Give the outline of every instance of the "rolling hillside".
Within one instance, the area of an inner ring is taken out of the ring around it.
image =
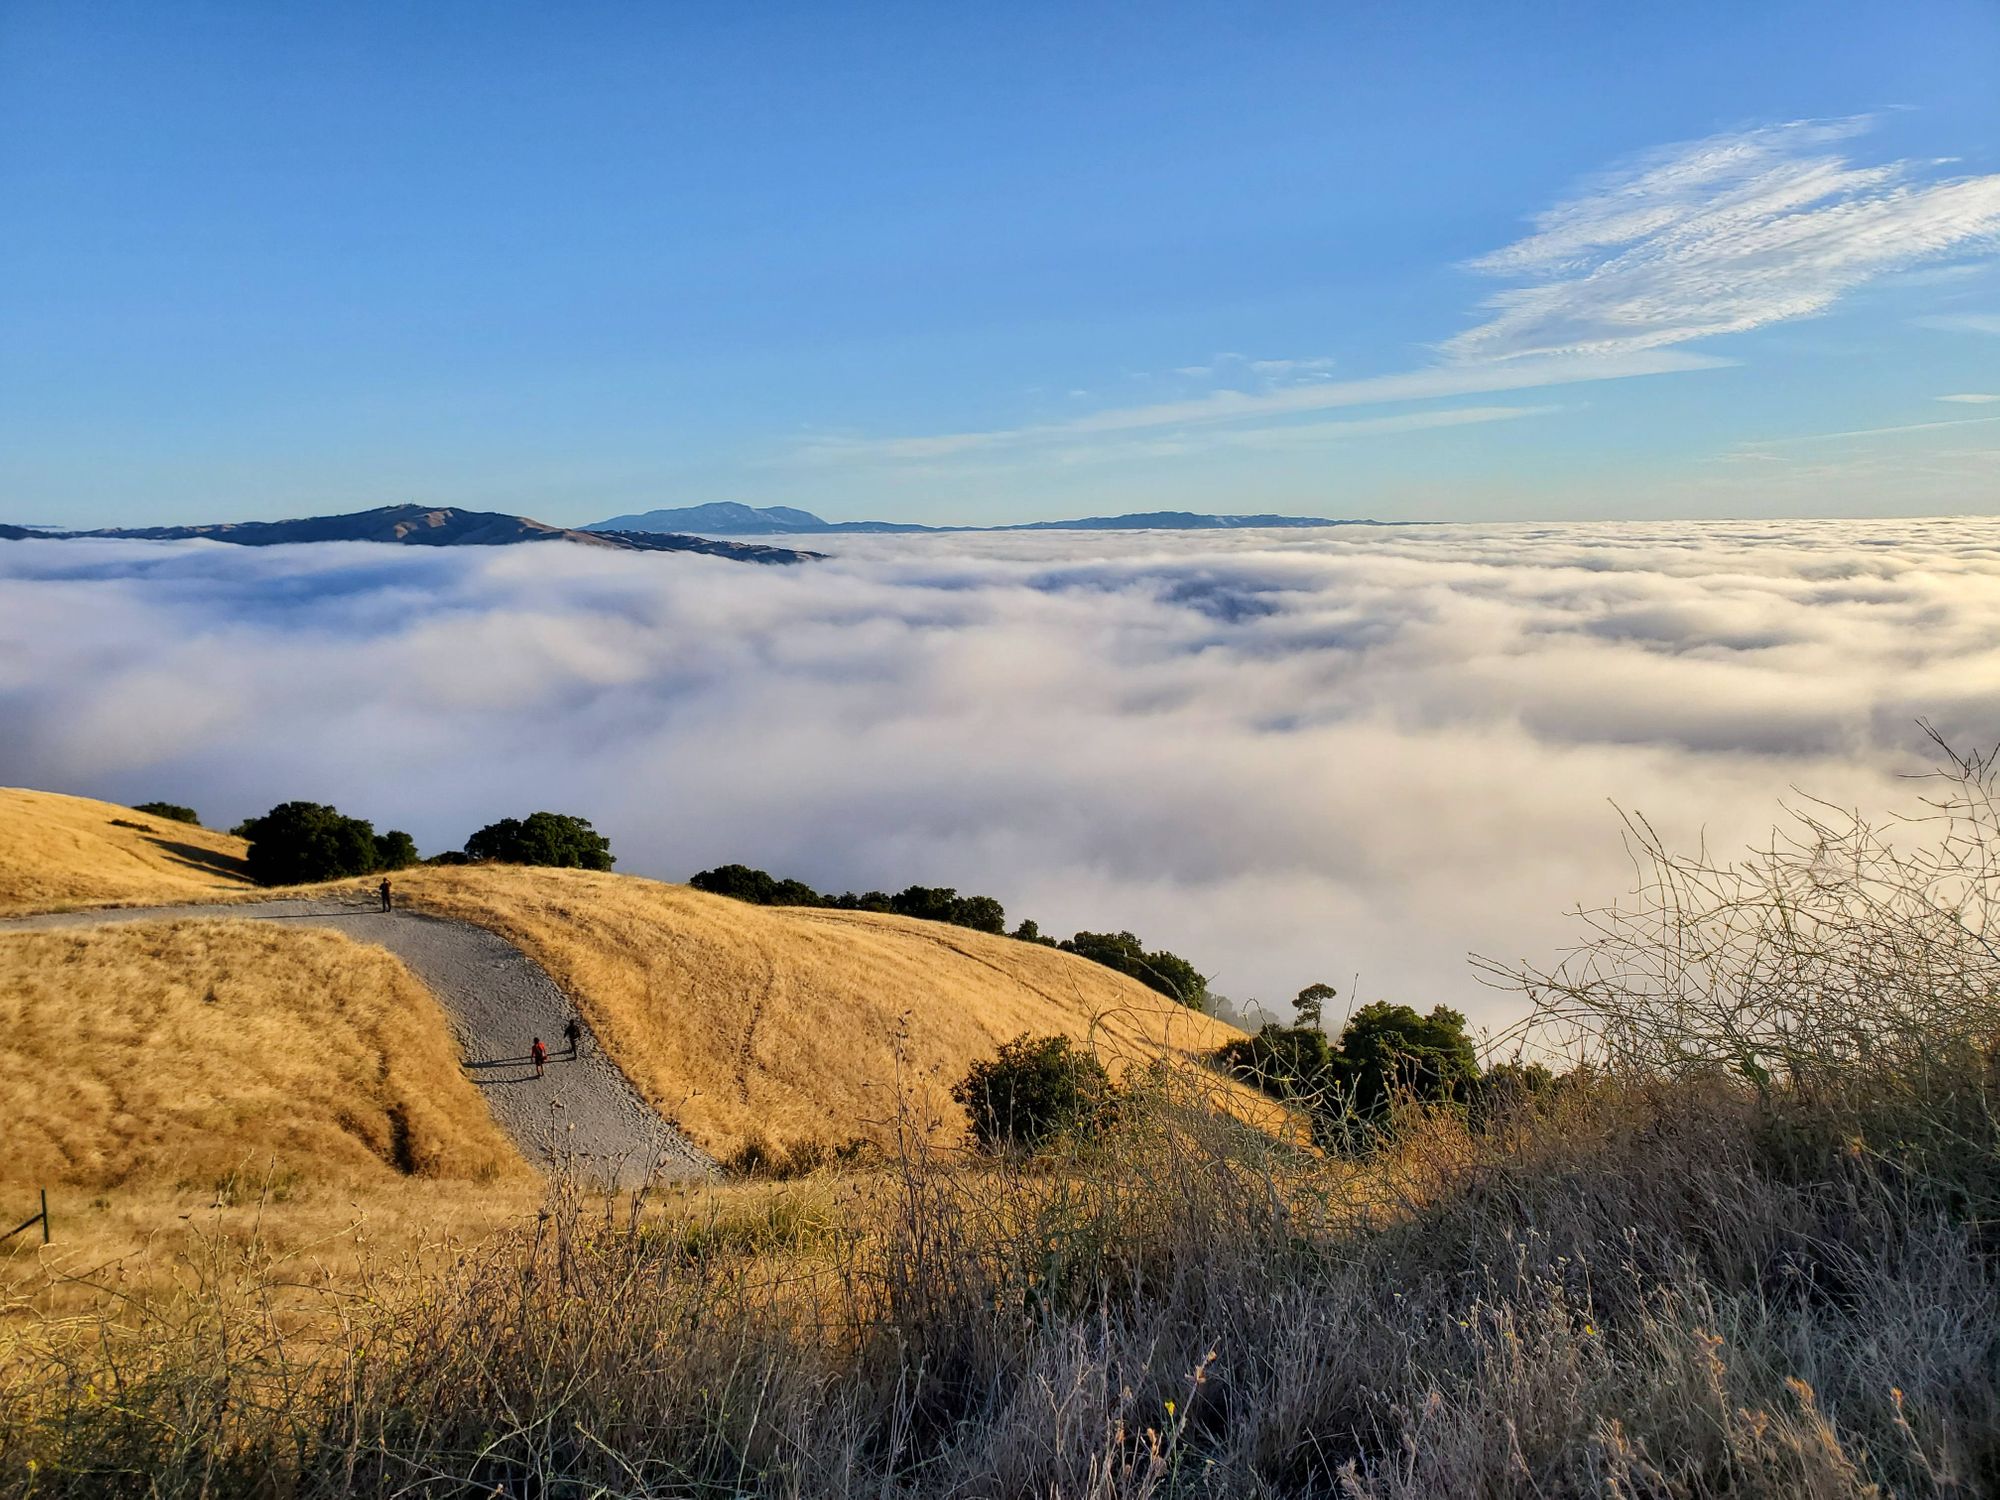
[[[410,1176],[483,1180],[525,1174],[525,1165],[459,1067],[456,1043],[428,993],[389,955],[331,932],[235,922],[183,921],[61,932],[0,934],[0,1109],[8,1123],[0,1183],[101,1188],[155,1184],[209,1191],[228,1181],[287,1183],[303,1179],[364,1185]]]
[[[894,1140],[898,1118],[934,1140],[962,1139],[965,1125],[948,1091],[973,1062],[1019,1034],[1066,1033],[1093,1044],[1116,1068],[1165,1053],[1205,1052],[1240,1033],[1090,961],[1045,947],[929,922],[880,914],[758,907],[634,876],[503,866],[410,869],[395,876],[401,905],[478,924],[507,938],[542,965],[575,1003],[637,1090],[701,1147],[725,1161],[750,1147],[783,1157],[804,1145]],[[245,898],[259,893],[237,872],[241,841],[161,822],[106,803],[15,790],[0,795],[0,909]],[[81,965],[68,972],[73,1004],[94,1004],[104,971]],[[1264,1118],[1272,1106],[1218,1081],[1240,1110]],[[365,897],[351,882],[314,889],[321,895]],[[25,940],[0,933],[0,947]]]
[[[246,844],[233,836],[146,815],[116,804],[18,788],[0,788],[0,913],[50,910],[73,906],[122,905],[228,899],[255,891],[242,867]]]
[[[498,930],[536,958],[577,1001],[637,1087],[700,1146],[724,1160],[751,1143],[786,1151],[806,1141],[891,1140],[899,1108],[929,1136],[957,1139],[964,1117],[947,1093],[970,1064],[1017,1035],[1063,1032],[1094,1043],[1115,1064],[1170,1052],[1206,1051],[1241,1033],[1099,965],[1049,948],[942,924],[880,914],[755,906],[679,886],[612,874],[493,866],[408,872],[398,883],[410,903]],[[1266,1114],[1246,1092],[1239,1102]]]

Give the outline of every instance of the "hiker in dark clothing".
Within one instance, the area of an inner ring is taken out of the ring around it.
[[[535,1077],[540,1078],[544,1076],[544,1069],[548,1053],[545,1045],[540,1038],[536,1037],[533,1041],[530,1054],[535,1070]]]
[[[570,1056],[574,1058],[578,1056],[582,1030],[579,1019],[573,1015],[566,1021],[564,1034]]]
[[[385,877],[380,883],[378,890],[380,901],[380,911],[386,913],[392,910],[392,897],[391,882]]]

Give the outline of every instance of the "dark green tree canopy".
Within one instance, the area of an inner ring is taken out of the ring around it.
[[[1062,950],[1075,953],[1127,974],[1159,992],[1195,1010],[1204,1010],[1207,998],[1207,980],[1186,960],[1166,950],[1147,951],[1138,937],[1129,931],[1114,933],[1081,932],[1058,945]]]
[[[961,896],[955,888],[911,885],[893,895],[880,891],[825,895],[801,881],[775,878],[764,870],[731,863],[693,874],[687,882],[696,889],[763,905],[791,905],[889,913],[939,922],[1063,949],[1124,972],[1157,991],[1199,1010],[1207,1007],[1207,982],[1191,963],[1166,950],[1147,950],[1138,937],[1128,931],[1112,934],[1081,932],[1062,944],[1043,934],[1034,920],[1024,920],[1009,935],[1004,907],[997,898],[983,895]]]
[[[1024,1035],[1003,1045],[995,1058],[977,1062],[954,1088],[953,1096],[966,1110],[975,1139],[987,1151],[1035,1151],[1058,1140],[1093,1134],[1111,1120],[1117,1096],[1108,1073],[1100,1062],[1065,1035],[1034,1037]]]
[[[401,830],[392,830],[374,837],[375,855],[375,870],[392,871],[404,869],[419,863],[420,859],[418,850],[411,835]]]
[[[1335,1056],[1336,1069],[1358,1115],[1373,1116],[1383,1111],[1398,1092],[1431,1101],[1466,1099],[1479,1076],[1478,1058],[1467,1032],[1465,1015],[1441,1005],[1425,1016],[1406,1005],[1375,1002],[1356,1010],[1342,1031]]]
[[[1337,997],[1337,991],[1333,986],[1321,982],[1308,985],[1298,993],[1294,1002],[1298,1024],[1317,1028],[1324,1025],[1324,1006]]]
[[[200,819],[194,810],[186,806],[165,802],[155,801],[135,805],[133,810],[166,820],[199,826]]]
[[[503,819],[480,829],[469,838],[464,849],[469,858],[519,864],[609,871],[615,862],[608,840],[595,832],[587,818],[539,810],[525,819]]]
[[[1396,1100],[1406,1098],[1429,1103],[1473,1104],[1478,1098],[1480,1070],[1463,1014],[1442,1005],[1423,1016],[1410,1006],[1376,1002],[1358,1009],[1332,1043],[1317,1025],[1265,1026],[1254,1036],[1224,1045],[1216,1055],[1231,1072],[1280,1099],[1302,1103],[1314,1112],[1316,1133],[1325,1144],[1346,1148],[1364,1147],[1379,1138]]]
[[[885,912],[926,920],[943,922],[998,934],[1005,933],[1005,910],[997,899],[979,895],[960,897],[954,888],[911,886],[894,895],[878,891],[824,895],[805,883],[790,879],[779,879],[762,870],[735,863],[696,873],[687,882],[696,889],[764,905],[812,906],[848,910]]]
[[[765,871],[740,864],[729,864],[694,873],[687,882],[694,889],[759,905],[785,904],[777,899],[779,883]]]
[[[298,884],[366,874],[377,868],[377,843],[371,822],[342,815],[333,806],[294,800],[277,806],[261,817],[249,819],[234,831],[249,841],[247,864],[252,878],[262,885]]]

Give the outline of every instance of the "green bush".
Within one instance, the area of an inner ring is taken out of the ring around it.
[[[987,1152],[1036,1151],[1058,1140],[1094,1134],[1112,1119],[1117,1095],[1105,1067],[1065,1035],[1023,1036],[1003,1045],[995,1058],[977,1062],[953,1090],[953,1098],[965,1108],[975,1139]]]
[[[522,819],[504,819],[480,829],[469,838],[464,848],[468,858],[518,864],[609,871],[615,862],[608,840],[595,832],[587,818],[541,811]]]
[[[371,873],[377,867],[377,841],[371,822],[342,815],[332,806],[302,801],[281,803],[261,817],[249,819],[234,830],[250,842],[246,861],[251,878],[268,886],[308,883]]]
[[[135,805],[134,810],[165,820],[200,826],[200,819],[194,810],[186,806],[165,802],[155,801]]]
[[[1480,1070],[1462,1013],[1438,1006],[1425,1017],[1409,1006],[1376,1002],[1356,1010],[1334,1043],[1318,1027],[1266,1025],[1254,1036],[1224,1045],[1215,1055],[1232,1073],[1278,1098],[1306,1105],[1313,1113],[1315,1132],[1325,1144],[1364,1146],[1378,1139],[1396,1101],[1470,1104],[1496,1103],[1502,1093],[1542,1087],[1548,1070],[1495,1080],[1493,1101],[1480,1095]]]
[[[1226,1044],[1216,1054],[1230,1072],[1278,1098],[1289,1100],[1305,1098],[1328,1088],[1331,1077],[1333,1046],[1325,1032],[1312,1025],[1286,1027],[1269,1023],[1252,1036]]]

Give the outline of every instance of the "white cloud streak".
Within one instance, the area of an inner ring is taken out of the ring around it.
[[[1616,895],[1627,878],[1607,798],[1646,811],[1673,837],[1727,848],[1753,838],[1795,784],[1853,806],[1903,805],[1922,713],[1968,745],[2000,738],[2000,551],[1986,522],[1346,528],[1309,534],[844,538],[832,563],[784,571],[552,547],[432,552],[359,546],[255,551],[208,544],[0,543],[0,781],[116,798],[184,800],[223,825],[291,796],[328,800],[443,849],[491,818],[548,807],[584,813],[612,836],[626,871],[672,877],[737,858],[838,888],[937,882],[992,893],[1049,928],[1130,927],[1197,960],[1229,995],[1276,1000],[1311,980],[1362,975],[1361,997],[1458,1002],[1497,1022],[1506,1006],[1469,982],[1465,952],[1547,958],[1564,939],[1563,907]]]
[[[1938,396],[1937,400],[1950,403],[1974,405],[1980,405],[2000,403],[2000,393],[1957,393]]]
[[[2000,314],[1949,314],[1920,317],[1914,320],[1918,326],[1943,331],[1995,335],[2000,335]]]
[[[1487,304],[1495,316],[1445,343],[1446,354],[1461,361],[1620,353],[1657,349],[1824,313],[1844,295],[1877,278],[1949,254],[1978,253],[2000,243],[2000,174],[1932,180],[1934,165],[1904,161],[1861,166],[1834,149],[1866,130],[1867,120],[1795,123],[1723,135],[1663,149],[1594,180],[1535,220],[1535,233],[1473,263],[1475,270],[1532,283],[1500,293]]]
[[[1649,351],[1631,355],[1518,361],[1488,366],[1442,366],[1398,374],[1285,386],[1258,392],[1223,390],[1187,399],[1104,411],[1073,419],[1018,428],[881,439],[834,436],[815,438],[804,445],[796,456],[807,462],[876,462],[884,460],[928,460],[1027,446],[1055,446],[1104,436],[1172,428],[1203,429],[1223,424],[1284,419],[1340,408],[1463,397],[1724,367],[1730,360],[1679,351]]]

